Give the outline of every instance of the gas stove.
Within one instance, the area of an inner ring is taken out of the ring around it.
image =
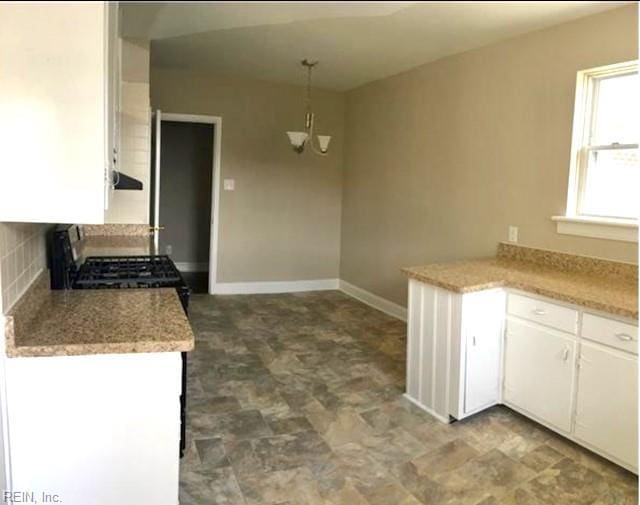
[[[100,288],[145,288],[168,287],[178,287],[186,285],[181,275],[170,258],[164,255],[158,256],[130,256],[88,257],[81,266],[74,282],[74,288],[89,288],[93,289]]]
[[[107,289],[176,288],[179,298],[186,314],[188,309],[190,290],[174,263],[167,255],[151,255],[149,256],[121,256],[87,257],[80,266],[72,281],[72,289]]]
[[[171,259],[165,255],[131,256],[93,256],[82,258],[76,247],[82,239],[79,229],[76,225],[59,225],[52,234],[51,251],[51,289],[129,289],[152,288],[175,288],[185,313],[187,313],[190,295],[190,289]],[[181,416],[180,458],[183,456],[186,445],[186,404],[187,354],[182,352],[182,386],[180,398]]]

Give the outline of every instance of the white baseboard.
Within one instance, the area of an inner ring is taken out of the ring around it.
[[[317,280],[287,281],[259,282],[216,283],[214,287],[213,294],[225,295],[238,294],[269,294],[327,290],[337,290],[339,286],[339,279],[319,279]]]
[[[182,272],[207,272],[209,269],[209,263],[205,262],[200,263],[194,262],[175,262],[177,269]]]
[[[389,315],[406,322],[407,320],[407,309],[397,304],[347,282],[343,280],[339,280],[339,289],[348,295],[368,305]]]
[[[250,294],[269,294],[331,290],[340,290],[346,294],[366,304],[391,316],[406,322],[407,318],[407,309],[401,306],[340,279],[319,279],[315,280],[287,281],[247,282],[216,283],[212,294],[221,295]],[[178,268],[183,271],[192,271],[180,268],[181,264],[177,263]]]

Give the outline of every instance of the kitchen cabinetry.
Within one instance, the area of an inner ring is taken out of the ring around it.
[[[499,402],[500,394],[500,365],[502,329],[504,314],[504,294],[502,290],[491,290],[466,294],[452,293],[439,288],[411,280],[409,286],[408,348],[407,377],[407,397],[412,401],[442,420],[448,422],[450,416],[460,419]],[[451,365],[447,363],[447,356],[451,356]]]
[[[459,335],[461,318],[461,295],[411,280],[409,282],[407,357],[407,388],[406,397],[419,406],[444,422],[449,422],[449,407],[447,383],[449,379],[449,364],[447,358],[447,349],[451,344],[453,335]]]
[[[575,363],[576,342],[575,337],[544,329],[510,319],[507,323],[505,343],[504,400],[506,404],[521,409],[564,432],[570,432],[576,368]]]
[[[510,293],[508,297],[507,312],[512,315],[535,323],[541,325],[549,327],[575,335],[577,331],[578,311],[564,306],[542,300],[538,298],[534,298],[514,293]]]
[[[575,427],[575,437],[593,448],[601,451],[630,467],[637,467],[638,451],[638,403],[637,390],[638,370],[637,357],[629,353],[590,342],[583,342],[581,349]]]
[[[58,497],[59,503],[74,505],[84,504],[99,505],[176,505],[178,501],[181,375],[182,365],[179,352],[116,354],[20,358],[5,359],[8,413],[11,490],[16,492],[35,491],[39,499],[41,491]]]
[[[105,157],[107,169],[107,177],[104,187],[104,210],[109,210],[114,190],[115,171],[118,169],[120,148],[120,127],[121,123],[120,116],[121,90],[121,51],[118,18],[118,4],[109,2],[107,6],[107,43],[106,47],[107,69],[106,77],[107,81],[107,126],[106,131],[107,139],[105,145]]]
[[[469,416],[498,403],[503,403],[632,471],[637,472],[638,420],[638,372],[637,368],[638,332],[637,322],[592,313],[580,307],[509,289],[491,289],[469,293],[457,293],[411,279],[409,283],[407,385],[406,397],[444,422]]]
[[[454,357],[452,364],[453,379],[454,386],[460,383],[459,394],[452,397],[450,413],[456,418],[460,419],[498,403],[500,398],[501,342],[505,299],[503,290],[489,290],[462,295],[461,329],[460,338],[452,341],[452,350]],[[460,360],[455,359],[459,356]]]
[[[0,44],[2,67],[0,79],[0,166],[2,181],[0,185],[0,221],[103,223],[111,177],[114,151],[117,147],[117,82],[116,71],[118,67],[117,34],[117,4],[104,2],[74,2],[54,5],[4,3],[0,5]]]

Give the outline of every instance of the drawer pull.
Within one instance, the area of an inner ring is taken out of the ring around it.
[[[546,310],[538,308],[537,308],[533,310],[532,309],[532,313],[536,315],[546,315]]]
[[[565,363],[568,359],[570,353],[570,349],[567,347],[566,347],[563,352],[563,358],[562,358]]]
[[[628,334],[624,333],[616,333],[615,336],[619,339],[623,341],[632,341],[634,340],[632,336]]]

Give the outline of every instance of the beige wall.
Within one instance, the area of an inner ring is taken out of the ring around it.
[[[314,93],[314,107],[317,111],[317,131],[330,133],[333,137],[329,157],[318,157],[309,152],[298,155],[289,146],[285,131],[302,128],[304,119],[304,88],[244,79],[226,79],[152,67],[151,76],[152,107],[167,112],[213,115],[223,117],[222,140],[222,178],[235,178],[235,192],[221,191],[218,278],[220,282],[280,281],[337,278],[339,273],[341,206],[342,154],[344,119],[344,96],[336,93],[318,92]]]
[[[121,79],[126,82],[137,83],[149,83],[150,77],[150,42],[146,40],[130,38],[120,38],[121,48]]]
[[[637,6],[631,5],[444,59],[348,92],[342,232],[341,278],[400,304],[406,302],[406,281],[398,270],[403,266],[493,254],[498,241],[507,239],[507,225],[519,226],[521,244],[629,261],[637,261],[637,244],[558,235],[550,217],[565,212],[575,82],[577,70],[637,58]]]

